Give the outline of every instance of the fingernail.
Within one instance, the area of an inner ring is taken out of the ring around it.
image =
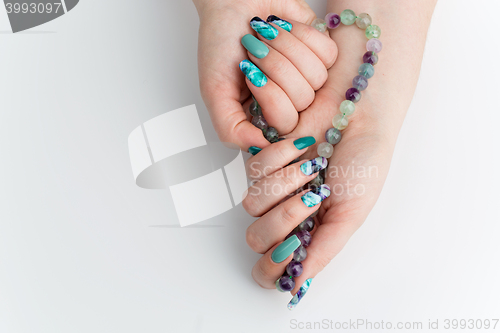
[[[313,190],[312,190],[304,194],[301,198],[304,204],[308,207],[313,207],[319,204],[331,195],[331,191],[328,185],[324,184]]]
[[[278,30],[260,18],[258,17],[254,17],[250,22],[250,26],[258,33],[268,40],[272,40],[276,38],[278,35]]]
[[[293,310],[298,304],[305,295],[307,292],[312,282],[312,278],[308,278],[304,283],[297,292],[292,298],[288,304],[287,307],[289,310]]]
[[[278,17],[274,15],[270,15],[267,19],[266,21],[270,23],[273,23],[277,25],[283,29],[288,31],[289,33],[292,29],[292,24],[289,22]]]
[[[301,150],[311,146],[316,143],[316,141],[314,137],[310,136],[306,137],[305,137],[298,139],[293,142],[295,146],[298,150]]]
[[[248,34],[242,37],[241,41],[242,45],[253,55],[258,58],[261,59],[265,57],[269,54],[269,48],[262,42],[257,38],[250,34]]]
[[[254,146],[250,146],[252,147],[249,147],[248,152],[254,156],[259,153],[262,149]]]
[[[287,239],[276,248],[273,252],[271,256],[271,259],[276,263],[280,263],[282,262],[290,256],[301,244],[301,243],[299,239],[296,235],[293,235],[293,236]]]
[[[241,70],[246,76],[250,81],[251,83],[257,87],[261,87],[265,86],[267,82],[267,78],[260,69],[251,62],[248,60],[243,60],[239,65],[239,66]]]
[[[300,166],[300,170],[306,175],[308,176],[326,168],[328,164],[328,162],[326,158],[322,157],[318,157],[316,158],[311,160],[304,163]]]

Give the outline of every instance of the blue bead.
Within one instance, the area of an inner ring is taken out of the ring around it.
[[[374,76],[374,69],[373,65],[367,63],[363,63],[359,68],[358,73],[368,79]]]

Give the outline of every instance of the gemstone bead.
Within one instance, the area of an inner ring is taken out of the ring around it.
[[[267,122],[264,118],[265,117],[259,116],[255,116],[257,117],[253,117],[252,122],[253,125],[262,130],[268,127],[268,123]]]
[[[300,262],[306,259],[307,255],[307,250],[301,244],[294,252],[293,256],[293,260]]]
[[[361,75],[355,76],[352,82],[353,87],[359,90],[360,91],[362,91],[366,89],[368,85],[368,79],[365,77]]]
[[[359,14],[356,20],[356,24],[359,28],[364,30],[365,29],[372,24],[372,19],[370,15],[366,13],[362,13],[360,14]]]
[[[371,25],[366,28],[365,34],[368,39],[377,38],[379,38],[381,34],[381,28],[376,25]]]
[[[374,69],[373,65],[367,63],[363,63],[359,68],[358,73],[368,79],[374,76]]]
[[[371,52],[379,53],[382,49],[382,42],[378,39],[376,38],[372,38],[367,42],[366,47],[368,51],[373,51]]]
[[[279,278],[276,284],[278,290],[285,292],[293,290],[293,289],[295,286],[295,280],[291,277],[287,276],[283,276]]]
[[[324,143],[319,144],[317,150],[318,155],[326,158],[330,158],[333,154],[334,148],[331,144],[327,142],[322,142]]]
[[[311,25],[313,27],[317,30],[321,32],[325,32],[327,29],[327,23],[322,19],[318,18],[314,20]]]
[[[348,100],[353,102],[354,103],[358,103],[361,98],[361,94],[359,90],[355,88],[352,87],[347,90],[345,96],[347,101]]]
[[[348,121],[347,116],[345,116],[342,114],[338,114],[333,117],[333,122],[332,120],[333,125],[336,129],[341,130],[345,129],[348,125]]]
[[[342,137],[341,133],[338,129],[334,128],[331,128],[326,131],[325,136],[326,141],[331,144],[334,145],[340,142]]]
[[[325,20],[329,29],[333,29],[337,28],[340,24],[341,23],[341,19],[339,15],[335,13],[328,13],[325,18]]]
[[[309,217],[306,219],[297,226],[298,231],[305,230],[310,232],[314,229],[315,223],[313,218]]]
[[[377,64],[379,59],[377,54],[375,52],[371,51],[367,51],[363,56],[363,61],[364,63],[368,63],[373,65]]]
[[[355,110],[355,106],[353,102],[349,100],[344,100],[340,105],[340,112],[346,115],[347,116],[349,116],[353,114]]]
[[[311,189],[319,188],[323,183],[324,185],[324,178],[319,172],[318,174],[313,180],[308,183],[308,188]]]
[[[273,143],[278,142],[279,136],[278,131],[273,127],[267,127],[269,128],[264,128],[263,131],[264,136],[269,142]]]
[[[286,267],[286,272],[289,276],[296,277],[300,276],[303,272],[303,267],[301,263],[296,261],[291,261]]]
[[[249,107],[249,111],[251,115],[255,117],[256,116],[262,116],[262,111],[260,106],[257,101],[253,100]]]
[[[356,20],[356,16],[354,12],[355,11],[349,10],[351,9],[347,9],[343,11],[340,16],[341,18],[341,22],[345,25],[352,25]]]

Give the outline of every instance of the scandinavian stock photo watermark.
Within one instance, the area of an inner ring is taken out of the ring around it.
[[[366,192],[366,187],[369,180],[379,178],[379,171],[378,166],[374,165],[370,166],[356,165],[354,160],[351,165],[343,166],[331,165],[325,170],[320,171],[316,178],[307,185],[297,188],[297,180],[303,179],[304,175],[300,169],[295,167],[287,167],[280,169],[268,165],[264,166],[259,162],[253,162],[249,164],[247,172],[251,181],[249,186],[253,189],[247,193],[254,196],[267,195],[279,196],[285,194],[289,196],[297,194],[304,190],[311,189],[320,185],[324,182],[328,184],[333,195],[350,197],[357,196],[363,196]],[[270,177],[266,176],[273,175]]]

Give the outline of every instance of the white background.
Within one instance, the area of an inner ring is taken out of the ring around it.
[[[423,321],[425,328],[429,320],[464,319],[500,318],[500,185],[499,138],[500,110],[499,21],[500,1],[439,1],[429,35],[420,81],[395,153],[391,171],[380,200],[366,222],[336,259],[315,279],[308,294],[293,313],[285,309],[290,295],[258,288],[250,276],[251,267],[258,258],[245,244],[245,230],[252,221],[240,207],[193,228],[179,228],[169,191],[140,189],[133,183],[126,138],[140,124],[169,110],[196,103],[208,141],[216,139],[199,93],[196,60],[198,17],[191,1],[108,1],[86,0],[59,19],[21,34],[10,34],[6,11],[0,10],[0,224],[0,332],[291,332],[290,320],[305,321],[365,319],[375,322]],[[324,1],[310,1],[319,16],[324,16]]]

